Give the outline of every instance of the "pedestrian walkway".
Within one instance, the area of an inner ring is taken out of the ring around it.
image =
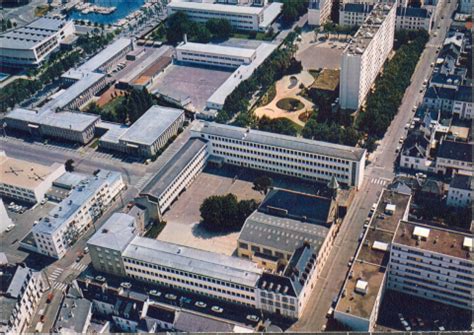
[[[78,262],[74,263],[71,267],[72,269],[80,272],[84,271],[87,267],[87,265],[85,264],[79,263]]]
[[[135,185],[136,189],[140,191],[142,191],[141,190],[145,184],[151,177],[152,173],[147,173],[142,177],[141,177]]]
[[[59,268],[55,268],[55,270],[50,274],[48,276],[49,281],[52,282],[58,279],[61,275],[64,270],[65,269]]]
[[[58,282],[54,282],[54,284],[52,284],[52,288],[56,290],[63,291],[63,293],[66,289],[68,285],[69,284]]]
[[[390,181],[390,179],[381,177],[374,177],[372,178],[371,178],[370,182],[373,184],[384,186],[388,184]]]

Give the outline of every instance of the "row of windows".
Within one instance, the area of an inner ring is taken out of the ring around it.
[[[202,58],[219,59],[233,61],[241,63],[245,62],[244,61],[243,59],[229,57],[213,55],[208,54],[196,53],[191,52],[181,51],[181,54],[193,57]]]

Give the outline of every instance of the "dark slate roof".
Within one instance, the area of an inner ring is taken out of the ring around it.
[[[431,84],[446,84],[453,85],[460,84],[462,80],[462,76],[452,74],[434,73],[430,81]]]
[[[280,189],[272,189],[267,195],[258,209],[261,212],[271,214],[276,216],[285,217],[312,223],[327,223],[329,219],[330,209],[331,209],[332,199],[328,198]]]
[[[456,91],[455,97],[454,99],[458,101],[471,102],[473,101],[473,96],[472,92],[473,88],[472,87],[464,86],[460,86],[457,92]]]
[[[297,297],[297,294],[290,279],[290,278],[283,276],[275,274],[264,272],[260,278],[258,284],[257,284],[260,289],[287,295],[288,296]]]
[[[408,185],[401,181],[395,181],[388,187],[389,189],[398,193],[411,195],[412,194],[412,190]]]
[[[160,320],[169,323],[173,324],[175,319],[175,311],[170,309],[166,309],[160,306],[152,304],[150,304],[147,310],[146,317],[157,320]]]
[[[150,195],[158,198],[168,187],[171,183],[182,171],[196,155],[200,152],[202,148],[206,146],[207,141],[199,138],[192,138],[186,142],[184,146],[165,164],[144,188],[140,194],[141,195]]]
[[[466,190],[473,190],[474,188],[474,178],[471,176],[456,174],[458,175],[455,175],[450,184],[450,188],[454,188]]]
[[[441,144],[438,150],[437,157],[442,158],[462,161],[472,163],[472,155],[474,148],[474,144],[471,143],[459,142],[445,140]]]
[[[230,333],[233,332],[233,325],[229,323],[210,318],[203,315],[200,315],[189,312],[184,311],[180,311],[177,316],[176,321],[174,325],[175,330],[179,332],[207,333],[212,332],[226,332]]]
[[[420,158],[428,156],[429,144],[430,144],[429,140],[423,132],[419,130],[417,130],[410,133],[409,134],[403,145],[403,150],[402,148],[403,155],[411,157],[418,157]]]
[[[433,87],[429,87],[425,94],[425,98],[453,100],[455,96],[456,92],[456,89],[452,88],[440,87],[435,87],[431,86]]]
[[[428,193],[438,195],[442,195],[444,192],[443,188],[443,184],[442,182],[431,179],[427,179],[424,183],[421,189],[421,192],[426,193]]]
[[[355,3],[348,3],[344,5],[342,10],[345,12],[363,13],[367,13],[371,12],[374,6],[374,5],[369,4]]]
[[[401,6],[397,7],[396,15],[399,16],[413,17],[426,18],[430,17],[430,13],[427,9],[423,8],[409,7],[404,7]]]

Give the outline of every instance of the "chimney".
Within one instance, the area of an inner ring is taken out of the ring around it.
[[[187,34],[185,33],[183,37],[184,43],[185,44],[187,44],[188,40],[187,42]]]

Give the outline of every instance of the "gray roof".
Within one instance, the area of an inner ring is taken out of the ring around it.
[[[32,271],[31,269],[26,267],[18,266],[12,279],[8,288],[7,293],[10,297],[21,298],[21,294],[23,293],[23,286],[28,282],[32,275]]]
[[[58,31],[68,22],[62,19],[50,17],[44,17],[36,20],[25,26],[12,30],[0,35],[0,48],[13,49],[29,49],[58,32]]]
[[[454,188],[466,190],[474,190],[474,179],[472,176],[456,174],[453,178],[449,186],[451,188],[449,189]]]
[[[212,12],[217,13],[230,13],[234,15],[258,15],[265,9],[262,7],[240,6],[209,3],[199,2],[201,3],[187,2],[174,1],[166,5],[174,10],[195,10]]]
[[[64,188],[71,189],[80,183],[82,180],[87,179],[87,175],[75,172],[65,172],[59,177],[53,181],[53,185],[59,187]]]
[[[5,327],[9,322],[10,318],[12,317],[12,313],[16,306],[18,300],[4,296],[0,296],[0,332],[5,333],[6,333],[9,328]],[[3,328],[2,325],[6,325]]]
[[[100,142],[105,142],[118,144],[120,139],[126,132],[129,128],[130,127],[122,124],[118,124],[105,121],[101,121],[96,125],[96,129],[97,128],[107,129],[104,135],[100,137]]]
[[[48,213],[48,215],[42,218],[37,225],[32,228],[33,232],[50,234],[69,222],[72,216],[83,206],[86,201],[89,201],[104,184],[110,185],[116,182],[121,176],[120,172],[113,171],[101,170],[96,176],[92,176],[81,183],[80,187],[76,187],[67,197]]]
[[[102,66],[109,61],[109,60],[132,44],[132,40],[127,38],[120,38],[115,41],[93,57],[79,67],[78,70],[82,71],[91,72],[96,70]]]
[[[248,58],[252,57],[256,51],[252,49],[227,46],[220,45],[216,44],[200,43],[187,42],[189,43],[184,43],[177,46],[176,50],[186,51],[193,52],[199,52],[230,56]]]
[[[90,320],[90,315],[92,312],[92,302],[86,299],[82,298],[72,298],[66,297],[64,300],[59,313],[55,326],[60,332],[61,329],[68,330],[78,333],[81,333],[87,325],[86,325]]]
[[[194,158],[194,157],[200,153],[202,149],[206,147],[207,143],[206,141],[199,138],[192,138],[186,142],[182,148],[159,170],[143,189],[140,195],[151,195],[157,198],[161,195],[178,176],[182,171]]]
[[[290,253],[292,253],[306,241],[310,243],[317,252],[321,247],[328,233],[329,228],[322,225],[304,222],[298,220],[276,216],[269,214],[256,211],[247,218],[239,236],[239,241],[248,242],[253,244],[265,246]]]
[[[182,310],[177,315],[176,320],[174,324],[174,328],[179,332],[206,333],[215,332],[219,332],[232,333],[234,328],[232,324],[218,320],[199,314]]]
[[[138,233],[135,224],[135,219],[133,216],[123,213],[114,213],[92,237],[86,242],[90,245],[112,249],[121,252],[125,249],[128,244]]]
[[[149,238],[135,237],[128,246],[123,253],[123,258],[129,258],[163,266],[170,268],[200,275],[250,287],[254,287],[262,272],[255,263],[248,260],[193,248],[153,239]]]
[[[237,127],[215,123],[199,122],[195,124],[194,130],[210,135],[220,136],[234,139],[246,142],[251,142],[274,147],[285,148],[298,151],[316,154],[324,155],[337,158],[359,161],[364,157],[366,150],[364,149],[341,145],[331,143],[300,138],[285,135]]]
[[[120,141],[142,144],[147,145],[151,145],[175,122],[184,114],[184,110],[156,105],[149,108],[120,138]]]

